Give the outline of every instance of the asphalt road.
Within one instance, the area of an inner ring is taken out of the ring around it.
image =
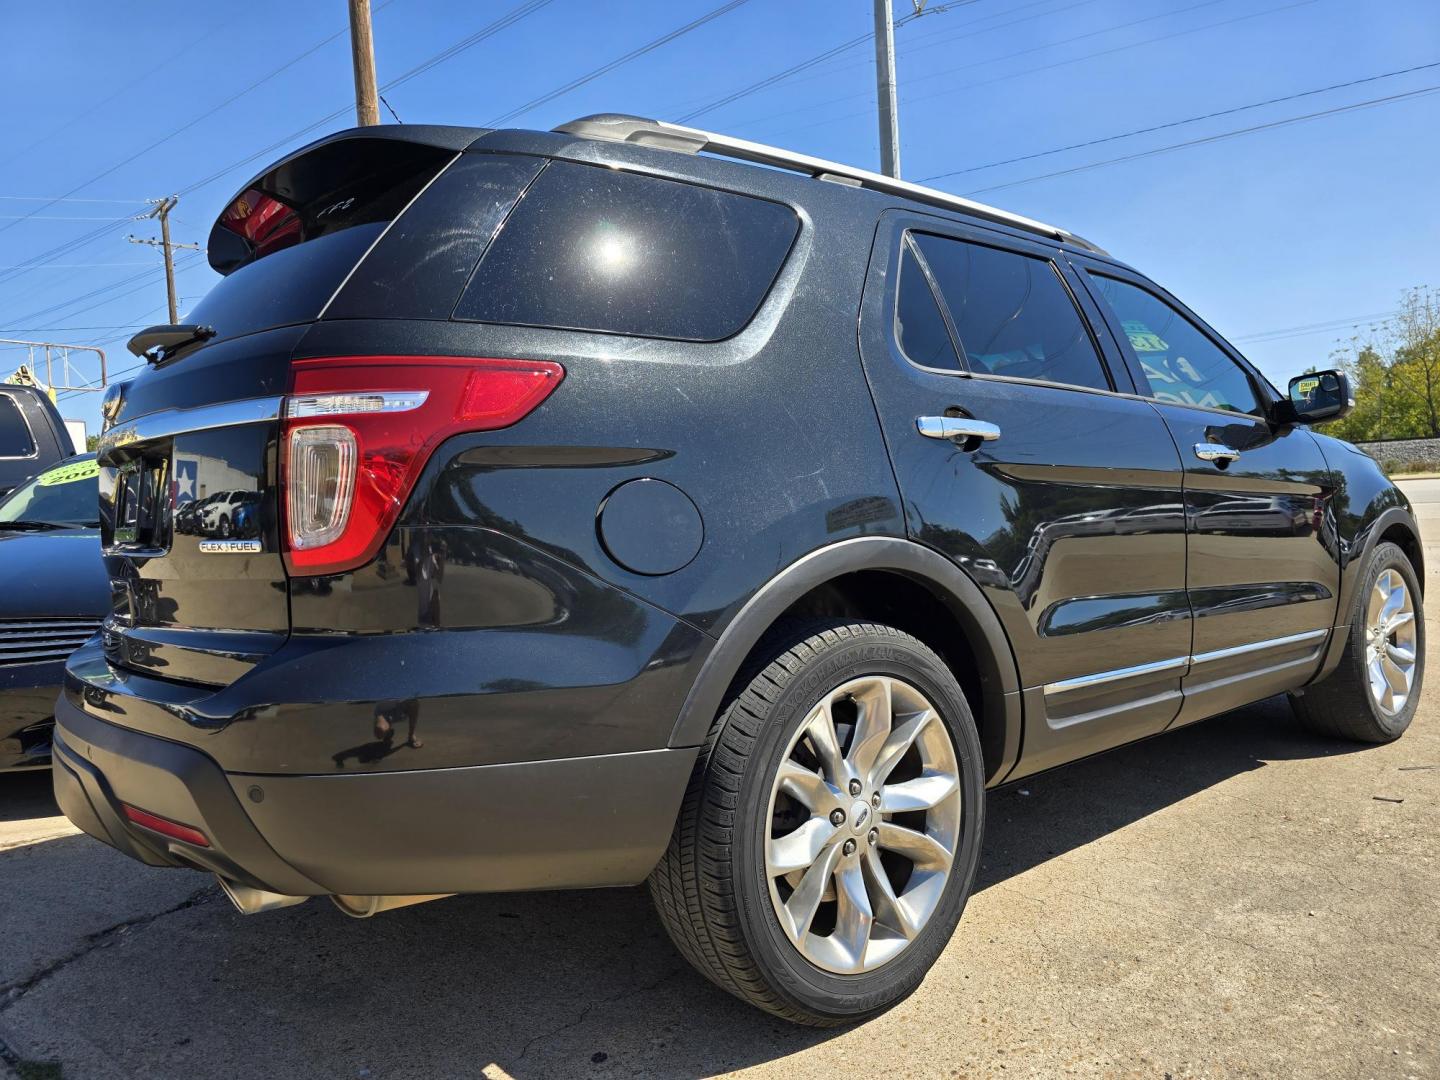
[[[537,1077],[700,1076],[733,1071],[758,1076],[1440,1077],[1440,719],[1433,679],[1411,732],[1393,746],[1361,748],[1315,739],[1298,730],[1283,700],[1270,701],[992,794],[981,880],[954,940],[916,996],[876,1021],[836,1033],[795,1029],[742,1006],[691,972],[663,937],[642,890],[454,898],[357,922],[318,902],[264,916],[240,917],[199,874],[141,868],[69,828],[50,801],[44,776],[0,780],[0,1047],[18,1075],[80,1077]],[[1440,480],[1408,484],[1427,533],[1432,599],[1440,566]]]

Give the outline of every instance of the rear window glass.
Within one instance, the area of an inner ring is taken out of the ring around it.
[[[0,394],[0,458],[10,458],[29,457],[35,454],[36,448],[32,434],[27,422],[14,399],[9,394]]]
[[[564,162],[551,162],[531,186],[485,254],[454,313],[459,319],[695,341],[713,341],[732,336],[748,323],[767,294],[799,230],[795,211],[779,204],[684,183]]]
[[[410,207],[356,271],[326,313],[326,318],[388,318],[448,319],[461,292],[502,220],[544,164],[542,158],[469,152],[446,170]]]
[[[186,321],[214,327],[220,339],[314,319],[385,228],[454,156],[454,152],[392,140],[359,138],[327,144],[277,166],[240,194],[224,211],[209,234],[208,253],[211,266],[227,276],[188,313]]]
[[[315,319],[331,296],[386,226],[383,222],[359,226],[281,250],[237,270],[216,284],[188,315],[187,322],[214,327],[220,339]]]

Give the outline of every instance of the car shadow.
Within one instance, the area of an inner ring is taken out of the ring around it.
[[[29,770],[15,773],[0,773],[0,823],[55,816],[61,813],[53,800],[51,777],[48,770]]]
[[[144,918],[88,932],[62,965],[32,978],[26,992],[0,1009],[0,1022],[33,1056],[69,1063],[72,1054],[107,1054],[116,1069],[144,1075],[208,1075],[219,1063],[244,1061],[247,1072],[264,1075],[551,1077],[619,1073],[688,1078],[783,1059],[837,1035],[793,1026],[746,1007],[693,972],[666,939],[641,888],[578,892],[464,896],[391,912],[359,924],[321,901],[257,917],[239,917],[216,892],[181,895],[204,880],[181,872],[138,868],[80,836],[28,848],[31,859],[55,852],[55,871],[27,908],[36,920],[82,902],[104,911],[104,889],[77,900],[62,868],[78,856],[99,863],[117,884],[127,875],[155,875],[173,895]],[[1302,734],[1281,699],[1256,706],[992,792],[979,889],[985,889],[1271,760],[1353,752],[1351,748]],[[172,1007],[156,1011],[136,992],[117,997],[113,988],[151,986],[159,976]],[[28,783],[0,785],[0,816],[36,796]],[[0,881],[12,854],[2,852]]]

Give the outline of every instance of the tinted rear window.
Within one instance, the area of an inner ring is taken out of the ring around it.
[[[505,216],[545,163],[541,158],[469,152],[451,166],[421,194],[356,271],[326,313],[328,318],[393,318],[448,319],[465,284]]]
[[[798,232],[798,216],[787,206],[694,185],[567,162],[551,162],[530,187],[484,255],[454,314],[459,319],[708,342],[729,337],[747,324],[767,294]]]
[[[239,269],[223,279],[192,309],[185,321],[215,327],[220,339],[315,319],[329,299],[385,227],[385,223],[372,223],[345,230],[278,251]]]
[[[36,448],[32,434],[24,416],[13,398],[7,394],[0,394],[0,458],[10,458],[29,457],[35,454]]]

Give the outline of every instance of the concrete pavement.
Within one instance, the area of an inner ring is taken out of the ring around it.
[[[1432,680],[1412,730],[1393,746],[1359,748],[1303,734],[1278,699],[993,793],[980,883],[954,940],[917,995],[880,1019],[839,1033],[797,1030],[744,1007],[691,972],[663,937],[642,890],[455,898],[355,922],[322,903],[244,919],[200,875],[139,867],[56,821],[43,776],[0,780],[0,1049],[27,1077],[39,1062],[58,1062],[66,1078],[131,1076],[526,1077],[699,1076],[731,1072],[757,1076],[1440,1077],[1440,713]],[[1432,607],[1440,561],[1440,480],[1409,485],[1426,532]]]

